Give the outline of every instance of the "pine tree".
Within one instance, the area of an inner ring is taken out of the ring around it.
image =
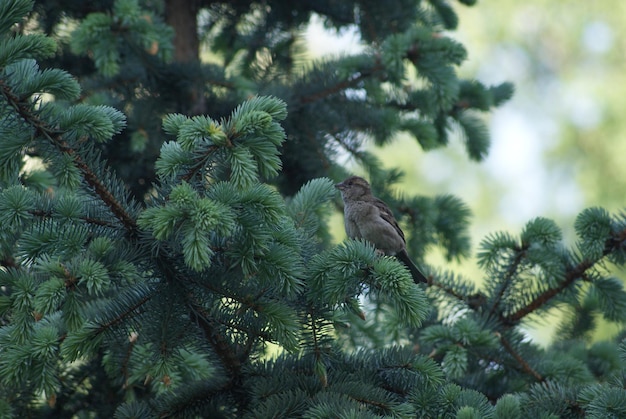
[[[478,251],[485,287],[443,269],[429,268],[427,288],[414,285],[408,271],[393,258],[381,257],[369,243],[350,240],[335,246],[330,240],[325,218],[339,202],[331,180],[346,175],[336,156],[347,152],[370,173],[375,190],[392,206],[409,235],[408,247],[420,259],[431,246],[441,246],[449,260],[469,255],[469,208],[452,196],[398,198],[390,190],[401,173],[382,170],[363,144],[367,138],[385,144],[399,131],[409,131],[426,150],[446,144],[452,126],[464,132],[469,157],[480,161],[488,151],[488,134],[478,114],[499,105],[513,94],[509,84],[490,87],[457,78],[455,69],[465,58],[465,49],[444,34],[456,26],[458,17],[445,1],[377,2],[240,2],[207,4],[207,39],[212,50],[222,55],[221,64],[188,63],[171,46],[173,33],[159,16],[178,2],[89,2],[69,2],[60,14],[50,1],[36,6],[29,0],[6,0],[0,5],[0,415],[4,417],[426,417],[625,417],[626,344],[620,335],[614,342],[590,342],[598,317],[620,324],[626,317],[626,295],[620,282],[608,274],[607,263],[623,268],[626,218],[595,207],[581,212],[575,224],[579,242],[568,248],[556,223],[543,217],[530,221],[518,236],[496,232],[483,240]],[[307,67],[298,61],[297,31],[316,11],[333,27],[356,24],[370,48],[358,55],[336,58]],[[554,308],[565,314],[555,343],[544,349],[526,338],[524,324]],[[417,73],[418,83],[405,76],[410,69]]]

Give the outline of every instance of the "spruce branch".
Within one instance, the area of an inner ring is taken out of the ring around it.
[[[216,354],[220,359],[225,370],[229,372],[231,382],[239,380],[241,373],[242,363],[238,356],[236,349],[220,331],[219,323],[211,316],[193,294],[192,292],[186,292],[186,301],[189,311],[190,317],[200,328]],[[187,279],[179,272],[175,269],[176,264],[166,255],[161,255],[157,260],[156,265],[166,281],[174,281],[184,285]]]
[[[216,145],[208,147],[206,151],[203,155],[198,157],[196,163],[189,169],[187,173],[181,176],[181,180],[185,181],[189,181],[195,177],[199,171],[203,169],[206,165],[206,163],[211,155],[216,152],[220,148]],[[228,146],[232,147],[231,141],[228,141]]]
[[[314,349],[313,351],[317,359],[321,356],[322,351],[320,348],[320,343],[317,334],[318,333],[316,325],[316,319],[314,313],[314,309],[310,308],[308,311],[308,315],[310,320],[310,324],[311,330]]]
[[[218,288],[205,281],[196,281],[190,277],[185,279],[186,282],[190,282],[199,287],[203,288],[212,293],[220,295],[223,298],[227,298],[240,304],[241,306],[241,310],[247,310],[249,309],[259,313],[263,311],[263,307],[260,302],[261,298],[267,293],[268,289],[261,289],[256,296],[242,296],[222,288]],[[234,323],[225,321],[218,319],[214,319],[214,321],[225,326],[246,334],[250,337],[259,337],[267,341],[273,341],[269,333],[259,330],[248,329]],[[245,359],[248,357],[244,356],[241,358]],[[254,339],[249,340],[254,341]]]
[[[108,207],[112,213],[122,224],[130,237],[136,236],[138,229],[136,221],[126,210],[120,201],[116,199],[112,191],[107,188],[95,172],[84,160],[78,152],[64,139],[63,135],[38,117],[30,108],[13,93],[10,87],[4,81],[0,80],[1,91],[7,101],[21,118],[35,128],[35,135],[47,139],[62,153],[71,156],[74,164],[82,175],[85,181]],[[205,333],[206,337],[222,360],[226,369],[230,371],[233,377],[237,377],[241,367],[241,363],[226,338],[218,333],[218,328],[199,304],[190,301],[189,307],[191,316]],[[99,324],[95,332],[98,334],[122,322],[127,318],[135,314],[137,309],[150,300],[151,295],[147,295],[135,304],[105,323]],[[160,269],[167,278],[169,270]],[[156,264],[162,268],[163,264]],[[45,216],[41,212],[40,216]]]
[[[331,86],[319,91],[299,98],[297,103],[303,105],[320,101],[348,89],[356,86],[364,80],[369,78],[385,70],[380,60],[377,60],[371,68],[366,70],[364,69],[357,71],[356,74],[351,76],[344,80],[342,80]]]
[[[80,220],[84,221],[85,223],[101,227],[115,228],[115,225],[108,221],[95,218],[91,217],[80,217]],[[51,219],[54,215],[52,211],[36,210],[30,210],[29,213],[35,217],[43,219]]]
[[[56,142],[60,150],[67,154],[72,156],[76,166],[81,172],[85,180],[92,188],[95,192],[108,207],[116,218],[123,224],[130,236],[134,236],[137,231],[137,226],[136,221],[125,209],[122,204],[118,201],[110,190],[103,184],[101,180],[96,174],[75,150],[68,146],[64,141]]]
[[[549,288],[527,304],[516,311],[508,315],[503,315],[499,313],[499,319],[502,324],[508,327],[515,325],[524,318],[546,304],[570,286],[578,279],[585,281],[590,280],[584,275],[588,270],[600,262],[601,259],[622,248],[626,239],[626,230],[613,234],[613,236],[606,240],[604,249],[600,257],[593,259],[585,259],[578,263],[566,269],[563,279],[557,287]],[[437,288],[446,294],[459,301],[463,301],[467,303],[468,307],[476,311],[482,311],[487,300],[483,294],[466,295],[438,281],[434,277],[429,280],[429,286]],[[514,275],[523,259],[525,247],[516,248],[518,252],[507,270],[506,278],[510,278]],[[496,299],[490,309],[490,314],[493,315],[500,311],[498,309],[498,303],[506,290],[503,286],[499,291]]]
[[[107,321],[99,324],[95,334],[99,334],[117,325],[123,323],[127,319],[136,315],[139,309],[153,298],[154,294],[148,293],[132,305],[128,307],[123,311]]]
[[[247,343],[242,348],[238,357],[240,363],[247,361],[251,353],[258,337],[266,342],[271,342],[275,341],[270,334],[262,330],[258,329],[247,328],[237,323],[217,318],[211,318],[214,323],[246,335],[247,339]],[[205,288],[211,292],[218,293],[223,296],[231,299],[239,303],[244,307],[258,312],[262,312],[262,308],[257,301],[265,293],[264,289],[260,295],[253,297],[242,297],[233,293],[225,294],[223,289],[218,290],[217,288],[211,286],[205,282],[194,281],[195,285]]]
[[[586,280],[585,273],[602,259],[613,252],[621,249],[624,245],[624,241],[626,238],[626,229],[614,234],[606,240],[604,249],[601,255],[595,259],[584,259],[579,263],[566,269],[564,278],[558,286],[547,290],[540,294],[533,300],[525,306],[506,316],[501,316],[501,322],[506,325],[514,325],[527,316],[547,303],[553,298],[557,296],[564,290],[570,286],[578,279]]]
[[[502,323],[506,325],[515,325],[525,317],[541,307],[547,303],[553,298],[557,296],[564,290],[574,283],[577,279],[582,278],[587,270],[596,264],[599,260],[583,260],[582,262],[567,270],[564,279],[559,285],[558,287],[551,288],[538,295],[537,297],[528,304],[509,315],[501,317]]]
[[[465,292],[445,283],[438,279],[436,275],[428,275],[428,282],[427,287],[442,291],[446,295],[457,301],[467,304],[468,307],[475,311],[482,311],[487,300],[487,298],[485,294],[481,292],[475,292],[471,293]],[[448,284],[459,285],[453,281]]]
[[[0,85],[2,93],[7,101],[14,109],[21,118],[32,126],[35,130],[35,135],[43,137],[49,141],[61,152],[72,157],[75,166],[81,173],[85,181],[109,208],[115,217],[123,224],[130,236],[135,236],[137,229],[137,225],[135,220],[125,209],[121,202],[117,200],[112,192],[104,185],[99,177],[83,159],[77,151],[64,139],[62,134],[42,120],[22,101],[13,93],[11,88],[2,80],[0,80]]]
[[[503,347],[518,363],[524,372],[530,375],[535,378],[539,382],[544,382],[545,380],[538,372],[534,370],[526,360],[516,351],[508,340],[501,334],[501,333],[497,332],[495,333]]]
[[[460,301],[466,301],[467,297],[461,293],[457,291],[451,287],[449,287],[442,283],[438,281],[433,277],[428,277],[429,281],[427,286],[431,286],[439,289],[443,291],[444,293],[449,295]]]
[[[222,362],[222,364],[229,373],[232,382],[238,381],[241,377],[242,362],[237,355],[237,352],[233,346],[223,335],[219,333],[219,323],[214,319],[210,315],[195,298],[190,292],[187,297],[192,318],[204,332],[205,336],[216,354]]]
[[[362,82],[373,77],[379,77],[383,82],[387,77],[387,68],[383,62],[381,54],[377,53],[374,57],[374,60],[370,68],[355,69],[350,76],[334,84],[314,93],[299,97],[296,102],[301,105],[317,102],[351,88],[357,87]],[[417,44],[412,44],[403,57],[412,60],[417,60],[416,53],[418,49]],[[413,106],[409,110],[415,110]]]
[[[500,303],[508,287],[511,282],[511,280],[518,270],[518,269],[522,262],[525,255],[525,250],[527,249],[527,245],[523,245],[523,246],[515,249],[517,253],[512,261],[509,265],[502,284],[494,300],[491,308],[489,312],[490,316],[494,314],[499,308]]]
[[[80,369],[81,373],[82,374],[75,376],[74,380],[61,380],[60,383],[61,384],[60,389],[56,395],[56,402],[50,411],[48,417],[60,417],[68,413],[63,411],[70,402],[75,400],[83,396],[82,391],[85,385],[91,381],[101,366],[101,359],[93,362],[91,362]],[[73,414],[77,415],[79,411],[72,411]],[[80,410],[79,406],[76,410]]]
[[[137,339],[138,335],[136,334],[132,334],[129,338],[129,344],[126,350],[125,355],[121,364],[121,375],[124,379],[124,386],[126,386],[130,375],[130,371],[129,367],[132,355],[133,355],[133,351],[137,343]]]

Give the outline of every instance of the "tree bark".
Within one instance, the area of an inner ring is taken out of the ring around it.
[[[199,67],[200,63],[198,27],[197,17],[199,10],[199,4],[198,0],[166,0],[165,10],[166,16],[166,22],[174,29],[175,33],[173,42],[174,50],[174,59],[177,63]],[[187,94],[188,99],[184,107],[180,111],[189,115],[198,115],[206,113],[206,105],[204,93],[204,81],[198,76],[202,73],[199,71],[191,71],[190,73],[194,79],[190,80],[189,88]]]
[[[197,16],[198,12],[198,0],[166,0],[165,11],[166,22],[175,30],[174,41],[174,57],[177,62],[186,63],[195,61],[199,61],[199,46]]]

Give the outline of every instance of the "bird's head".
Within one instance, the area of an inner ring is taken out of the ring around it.
[[[342,182],[335,185],[335,186],[341,193],[344,201],[349,200],[357,200],[364,196],[371,195],[371,189],[369,183],[363,178],[356,176],[351,176]]]

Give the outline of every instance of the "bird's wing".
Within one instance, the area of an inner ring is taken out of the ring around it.
[[[374,198],[374,205],[378,208],[381,218],[387,222],[395,229],[402,239],[402,241],[406,243],[406,240],[403,232],[399,226],[392,213],[388,206],[381,200],[377,198]]]

